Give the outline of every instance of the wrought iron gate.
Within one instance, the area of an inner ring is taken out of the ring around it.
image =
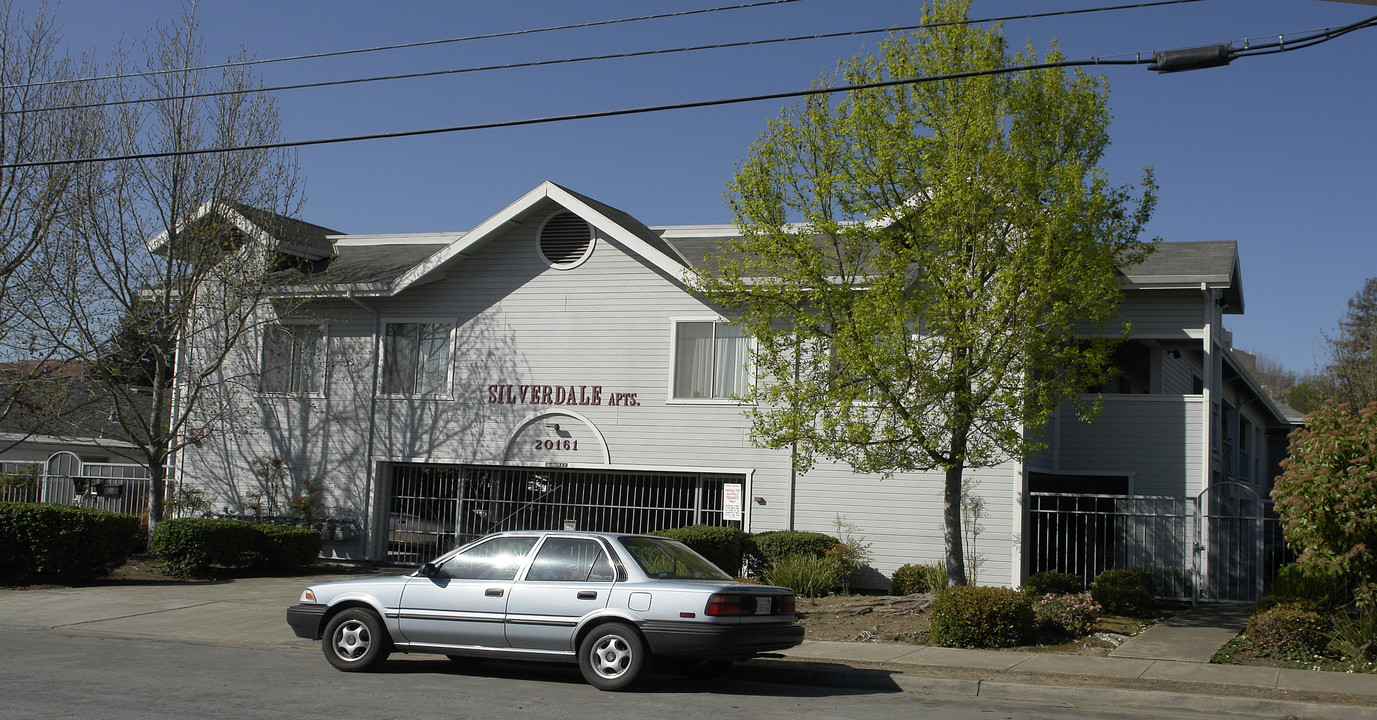
[[[515,467],[399,464],[392,467],[388,507],[386,561],[403,564],[420,563],[454,546],[495,531],[534,529],[570,529],[617,532],[644,532],[696,524],[740,526],[740,521],[724,521],[722,510],[723,484],[745,482],[744,476],[700,473],[666,473]]]

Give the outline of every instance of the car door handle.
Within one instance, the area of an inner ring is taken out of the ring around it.
[[[490,588],[485,590],[485,596],[490,597],[502,597],[504,593],[503,588]]]
[[[597,598],[597,592],[585,590],[586,591],[579,591],[577,594],[577,599],[586,600],[591,600]]]

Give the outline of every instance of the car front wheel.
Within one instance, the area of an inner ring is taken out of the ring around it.
[[[580,644],[579,655],[580,670],[588,683],[601,690],[615,691],[633,688],[643,677],[649,665],[649,654],[643,639],[633,627],[623,623],[613,622],[599,626],[591,631]]]
[[[328,623],[322,641],[322,648],[327,661],[338,670],[361,672],[375,670],[386,660],[391,651],[391,641],[378,616],[371,611],[360,608],[351,608],[341,612]]]

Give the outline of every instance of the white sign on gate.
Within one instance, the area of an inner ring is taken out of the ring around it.
[[[743,509],[743,486],[739,484],[723,484],[723,520],[730,521],[742,521]]]

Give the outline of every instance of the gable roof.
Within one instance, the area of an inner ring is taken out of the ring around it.
[[[262,240],[276,251],[312,260],[318,260],[330,257],[334,251],[329,237],[339,235],[338,231],[270,211],[230,201],[208,201],[202,205],[190,216],[188,223],[194,223],[214,215],[224,218],[247,237]],[[165,230],[146,242],[150,252],[159,253],[165,249],[169,233]]]
[[[279,234],[297,233],[291,236],[304,247],[320,248],[322,240],[331,243],[334,252],[305,267],[277,272],[272,278],[284,294],[391,296],[438,278],[449,267],[464,260],[509,229],[532,218],[546,215],[554,205],[580,216],[608,238],[685,288],[689,272],[709,266],[708,256],[716,251],[722,239],[739,236],[740,230],[732,225],[663,226],[651,228],[623,211],[546,180],[468,232],[357,236],[341,235],[308,223],[279,223]],[[1236,242],[1229,241],[1154,243],[1154,251],[1137,264],[1120,268],[1125,289],[1160,289],[1214,287],[1223,291],[1225,313],[1243,313],[1242,282]],[[263,217],[250,210],[244,214],[245,220]]]
[[[1153,245],[1154,251],[1138,264],[1119,268],[1127,287],[1147,289],[1196,288],[1206,285],[1224,290],[1224,312],[1231,314],[1242,314],[1244,307],[1240,266],[1236,241],[1198,241],[1194,242],[1160,242]]]

